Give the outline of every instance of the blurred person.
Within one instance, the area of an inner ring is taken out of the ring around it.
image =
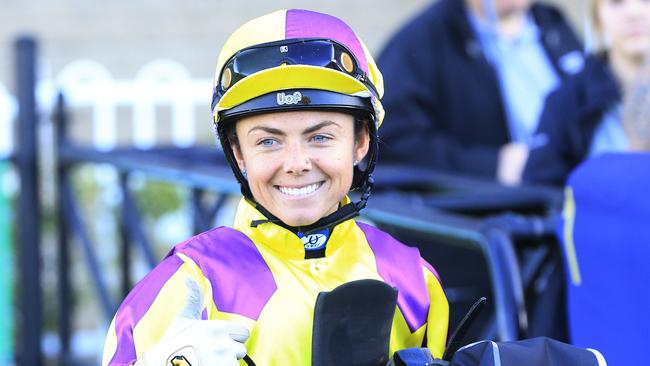
[[[595,0],[592,4],[593,22],[604,49],[588,58],[584,70],[568,80],[556,91],[550,95],[540,119],[539,134],[548,142],[532,150],[524,172],[525,182],[563,185],[570,172],[583,160],[608,152],[638,151],[648,148],[649,115],[643,111],[648,95],[646,90],[650,87],[650,71],[648,54],[650,47],[650,0]]]
[[[527,0],[439,0],[399,31],[386,46],[377,63],[384,72],[387,93],[383,101],[389,113],[387,127],[381,135],[387,146],[382,150],[382,161],[419,165],[434,169],[494,179],[506,184],[518,184],[528,152],[528,146],[538,144],[533,135],[545,97],[562,79],[579,71],[584,63],[579,41],[561,14],[554,8]]]
[[[650,98],[650,70],[644,65],[641,75],[625,93],[620,122],[625,135],[629,141],[629,150],[602,152],[586,159],[570,172],[566,182],[564,211],[557,230],[566,263],[567,315],[571,343],[580,346],[588,345],[602,351],[611,365],[640,365],[646,363],[650,320],[647,305],[650,301],[650,294],[647,290],[647,280],[650,276],[650,268],[647,263],[650,256],[650,228],[647,223],[650,216],[650,205],[647,192],[650,185]]]
[[[421,258],[417,249],[406,246],[373,227],[353,220],[369,199],[378,145],[378,132],[384,113],[380,99],[383,93],[382,75],[360,39],[345,23],[329,15],[303,10],[281,10],[250,21],[234,32],[225,43],[218,60],[212,108],[215,128],[227,159],[244,193],[232,228],[222,227],[202,233],[174,247],[165,259],[137,284],[120,306],[107,334],[103,365],[216,365],[237,365],[246,354],[260,365],[310,365],[312,329],[315,300],[321,291],[329,291],[342,284],[361,279],[380,279],[399,289],[398,303],[391,327],[390,352],[410,347],[427,347],[435,357],[442,357],[447,336],[449,306],[435,270]],[[359,201],[352,201],[347,195],[351,188],[362,192]]]

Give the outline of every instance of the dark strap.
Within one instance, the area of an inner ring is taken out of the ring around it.
[[[456,351],[461,347],[468,330],[483,309],[486,303],[486,298],[481,296],[472,306],[468,312],[463,318],[451,336],[448,343],[442,358],[445,360],[450,361]]]
[[[300,232],[306,235],[322,230],[328,227],[332,227],[340,223],[355,217],[358,216],[360,211],[355,203],[349,203],[327,216],[322,218],[316,222],[314,224],[302,227],[293,227],[286,224],[276,217],[263,207],[260,205],[256,205],[256,209],[270,219],[256,220],[252,220],[250,226],[253,228],[265,223],[273,223],[285,228],[295,233]]]
[[[246,355],[243,357],[243,361],[249,366],[256,366],[256,365],[253,360],[248,356],[250,355]]]

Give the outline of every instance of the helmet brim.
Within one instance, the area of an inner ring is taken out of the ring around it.
[[[216,123],[219,118],[219,112],[233,108],[258,97],[274,92],[295,89],[315,89],[329,91],[355,96],[371,97],[371,93],[367,86],[353,77],[336,70],[321,67],[305,65],[286,65],[264,70],[242,79],[225,92],[213,110]]]
[[[289,90],[272,92],[252,99],[237,106],[220,112],[220,123],[227,123],[233,119],[237,119],[265,113],[295,111],[314,110],[326,110],[335,111],[357,115],[362,115],[365,119],[369,116],[374,116],[375,112],[370,97],[365,98],[329,91],[318,89],[293,89]],[[374,117],[369,118],[374,121]]]

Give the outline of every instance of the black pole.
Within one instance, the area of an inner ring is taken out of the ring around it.
[[[56,155],[56,184],[57,190],[56,215],[58,235],[58,328],[61,347],[59,357],[59,365],[70,365],[72,357],[70,351],[71,325],[71,315],[74,310],[72,301],[71,290],[70,273],[69,269],[70,265],[70,245],[67,216],[71,213],[66,211],[62,200],[64,187],[67,181],[66,177],[69,173],[68,163],[63,159],[61,152],[64,149],[67,142],[67,116],[65,112],[65,103],[63,95],[59,93],[54,116],[54,123],[56,143],[55,147]]]
[[[128,172],[120,172],[120,185],[123,193],[122,206],[122,219],[120,225],[120,236],[121,240],[120,257],[122,280],[121,287],[122,297],[126,296],[130,290],[132,285],[131,262],[130,237],[128,232],[129,208],[130,208],[127,202],[128,198]]]
[[[111,320],[117,309],[111,300],[105,277],[103,275],[98,256],[94,249],[95,247],[92,241],[83,221],[81,212],[74,196],[73,190],[68,176],[62,176],[63,182],[61,190],[61,199],[67,213],[66,220],[68,219],[69,229],[73,235],[75,235],[80,245],[91,274],[100,302],[101,307],[107,321]]]
[[[203,190],[195,186],[192,190],[193,219],[193,234],[197,234],[202,232],[206,230],[206,225],[205,214],[202,203],[203,199]]]
[[[131,244],[135,243],[139,246],[142,254],[149,268],[153,268],[159,260],[154,252],[151,244],[144,233],[142,219],[137,204],[131,194],[126,179],[122,179],[120,183],[122,195],[122,222],[125,227],[128,240]],[[123,174],[128,174],[128,172],[124,172]]]
[[[205,194],[205,190],[195,186],[192,190],[193,220],[193,229],[195,234],[208,230],[211,228],[217,214],[227,200],[228,196],[227,194],[219,194],[216,199],[213,205],[206,207],[203,202]]]
[[[29,37],[21,37],[15,41],[17,89],[19,105],[19,124],[17,158],[20,181],[18,244],[21,292],[19,308],[22,312],[22,330],[17,352],[18,358],[18,364],[28,366],[40,366],[42,362],[41,347],[40,343],[42,331],[42,302],[40,276],[40,226],[41,212],[38,188],[39,179],[37,165],[38,150],[37,133],[37,112],[35,96],[36,76],[35,68],[36,64],[36,43],[34,39]]]

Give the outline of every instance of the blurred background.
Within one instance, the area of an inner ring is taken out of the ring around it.
[[[352,25],[374,55],[382,49],[391,34],[432,2],[428,0],[274,1],[154,0],[95,2],[75,0],[0,1],[0,209],[0,361],[4,364],[68,364],[99,365],[107,323],[125,291],[174,245],[201,228],[229,224],[238,190],[227,169],[218,161],[209,108],[216,56],[225,38],[244,21],[280,8],[303,7],[336,15]],[[435,237],[444,242],[483,242],[471,233],[486,235],[485,219],[496,212],[545,213],[546,207],[482,207],[475,210],[452,205],[449,213],[423,213],[455,230],[455,234],[416,222],[398,222],[406,214],[383,209],[382,202],[392,199],[389,193],[379,196],[367,218],[397,233],[404,228],[420,227],[414,241]],[[581,34],[586,8],[581,1],[553,1]],[[476,293],[450,284],[448,295],[464,307]],[[463,179],[426,178],[440,181],[438,192],[472,185]],[[504,321],[495,313],[490,334],[503,334]],[[482,181],[472,189],[495,193],[500,189]],[[31,118],[28,105],[19,105],[19,99],[29,102],[31,89],[34,101]],[[416,208],[423,200],[409,196]],[[154,159],[138,153],[153,150]],[[480,248],[478,244],[464,244],[465,248]],[[522,313],[514,305],[515,318]]]

